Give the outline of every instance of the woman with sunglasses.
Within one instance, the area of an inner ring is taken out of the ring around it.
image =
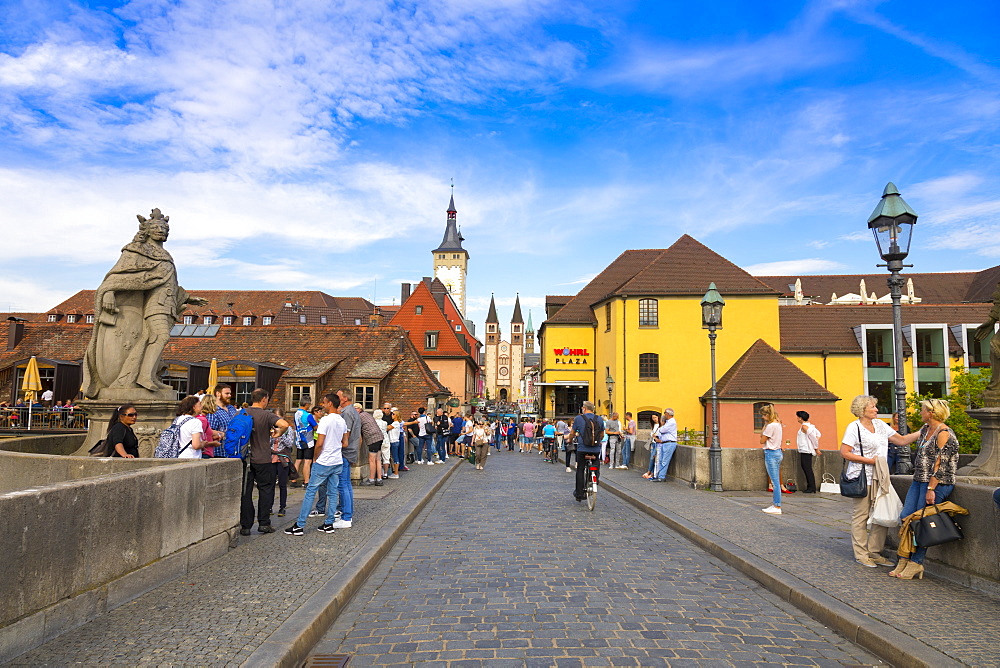
[[[139,457],[137,438],[132,429],[137,420],[137,410],[133,404],[128,403],[119,407],[111,416],[105,441],[107,451],[111,457],[130,458],[135,458]]]

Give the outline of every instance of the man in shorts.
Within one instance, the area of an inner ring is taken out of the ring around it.
[[[308,484],[311,467],[314,458],[315,446],[314,436],[318,423],[311,412],[312,402],[311,397],[303,396],[299,402],[299,407],[294,416],[295,428],[297,433],[296,452],[297,466],[300,476],[300,481],[294,485],[300,487]]]

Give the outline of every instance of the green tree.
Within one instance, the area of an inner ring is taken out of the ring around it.
[[[979,421],[968,415],[967,410],[984,407],[983,394],[990,381],[990,369],[978,369],[970,371],[959,365],[953,368],[953,375],[950,394],[943,398],[949,401],[951,412],[946,424],[954,430],[960,444],[960,453],[979,453],[981,446],[981,429]],[[919,394],[913,393],[907,396],[907,421],[911,430],[919,429],[922,424],[919,415],[921,401],[935,397],[930,394]]]

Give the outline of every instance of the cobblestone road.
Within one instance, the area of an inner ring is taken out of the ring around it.
[[[494,452],[484,473],[465,464],[423,513],[313,651],[315,656],[337,653],[351,654],[351,665],[446,663],[450,665],[668,665],[729,666],[772,665],[879,665],[878,660],[631,507],[605,492],[593,514],[571,498],[571,476],[560,466],[543,464],[538,456]]]

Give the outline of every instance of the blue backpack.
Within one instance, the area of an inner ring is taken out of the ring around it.
[[[241,409],[230,421],[221,447],[222,457],[245,459],[249,452],[251,434],[253,430],[253,418],[245,409]],[[215,455],[220,457],[218,448]]]

